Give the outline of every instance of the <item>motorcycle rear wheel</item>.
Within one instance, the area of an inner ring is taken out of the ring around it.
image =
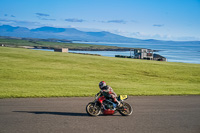
[[[125,102],[123,102],[123,106],[119,111],[120,114],[124,116],[128,116],[132,114],[133,110],[130,104],[129,104]]]
[[[86,106],[86,111],[88,115],[93,116],[97,116],[101,113],[101,109],[100,106],[96,105],[94,105],[96,104],[92,102],[90,103]]]

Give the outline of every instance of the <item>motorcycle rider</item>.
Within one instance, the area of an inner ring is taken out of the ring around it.
[[[101,81],[99,84],[99,88],[101,89],[101,93],[107,98],[109,97],[113,99],[113,101],[119,105],[120,105],[120,103],[117,99],[117,97],[116,99],[117,95],[110,86],[106,85],[106,82],[105,81]]]

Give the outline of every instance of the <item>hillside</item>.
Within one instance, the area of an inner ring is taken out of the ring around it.
[[[115,42],[135,42],[140,41],[139,39],[131,38],[126,37],[115,34],[108,32],[104,31],[98,32],[86,32],[78,30],[74,28],[65,28],[47,27],[42,27],[34,29],[30,29],[23,27],[15,27],[8,25],[4,25],[0,26],[0,36],[22,37],[25,38],[35,38],[46,39],[50,38],[63,39],[71,40],[88,41]]]
[[[29,29],[25,27],[15,27],[8,25],[1,25],[0,28],[0,36],[14,37],[27,38],[49,39],[59,39],[71,41],[96,42],[104,42],[129,43],[148,44],[154,44],[173,45],[177,45],[181,44],[188,45],[199,45],[200,43],[200,41],[167,41],[150,39],[144,40],[139,39],[135,38],[131,38],[115,34],[106,31],[94,32],[87,32],[81,31],[77,29],[73,28],[63,28],[49,27],[47,26],[34,29]]]
[[[175,63],[127,59],[123,59],[111,57],[102,57],[86,55],[82,55],[69,53],[62,53],[32,50],[17,48],[0,47],[0,85],[0,98],[23,97],[54,97],[77,96],[92,96],[99,91],[98,87],[98,83],[103,80],[107,82],[116,92],[117,94],[140,95],[200,95],[199,85],[200,87],[200,65],[198,64]]]
[[[1,37],[0,35],[0,45],[3,45],[9,47],[20,47],[29,46],[33,48],[35,47],[40,48],[48,49],[61,48],[68,48],[69,50],[73,50],[96,51],[128,51],[132,48],[119,47],[113,46],[105,46],[99,45],[85,44],[73,43],[68,40],[50,39],[42,39],[24,38],[19,38],[13,37],[15,38],[9,37]]]

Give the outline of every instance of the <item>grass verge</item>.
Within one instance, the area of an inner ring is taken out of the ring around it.
[[[200,65],[198,64],[177,63],[152,61],[120,58],[85,55],[74,54],[32,50],[17,48],[0,47],[0,98],[32,97],[51,97],[92,96],[98,92],[98,83],[103,80],[112,87],[117,94],[140,95],[200,95]]]

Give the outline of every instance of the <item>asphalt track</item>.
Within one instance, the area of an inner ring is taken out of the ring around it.
[[[102,133],[112,132],[119,133],[200,133],[200,96],[135,96],[130,98],[126,101],[133,106],[134,110],[132,115],[127,117],[126,116],[122,116],[118,113],[111,116],[107,116],[101,115],[97,117],[92,117],[87,115],[85,111],[86,104],[94,99],[92,98],[33,98],[4,99],[0,99],[0,133],[95,133],[93,132]]]

